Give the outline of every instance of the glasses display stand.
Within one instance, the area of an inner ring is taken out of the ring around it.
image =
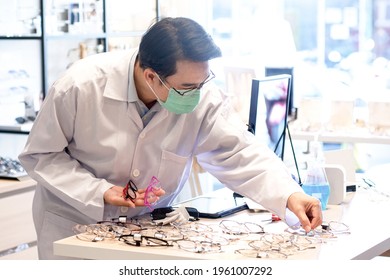
[[[3,55],[0,56],[0,102],[0,133],[17,133],[28,134],[41,103],[48,91],[49,86],[69,67],[76,61],[90,55],[107,51],[133,48],[138,46],[140,39],[152,20],[159,17],[159,1],[141,1],[97,0],[85,0],[81,1],[67,0],[58,1],[52,0],[34,0],[30,1],[15,1],[7,2],[7,6],[0,10],[0,50]],[[25,86],[24,79],[9,79],[10,75],[23,73],[19,71],[23,71],[29,75],[29,84]],[[10,101],[19,99],[10,105]]]
[[[14,159],[3,157],[0,156],[0,178],[5,179],[20,179],[27,176],[27,174],[23,167],[21,165],[19,161]]]

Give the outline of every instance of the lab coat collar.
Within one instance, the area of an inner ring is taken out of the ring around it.
[[[133,54],[129,65],[129,69],[128,74],[129,72],[128,79],[128,102],[135,102],[139,100],[139,98],[136,90],[134,78],[134,72],[136,60],[138,53],[138,49],[137,49],[133,51]]]
[[[118,52],[118,56],[113,58],[112,62],[113,66],[110,72],[106,73],[107,75],[107,80],[105,89],[103,95],[104,97],[120,101],[129,102],[134,102],[138,100],[133,76],[134,70],[134,66],[136,58],[138,53],[138,49],[134,49],[125,53],[121,52]]]

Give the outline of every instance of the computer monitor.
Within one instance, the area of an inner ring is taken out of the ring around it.
[[[252,80],[251,95],[248,130],[254,134],[261,142],[267,145],[271,149],[283,160],[287,122],[288,118],[288,108],[291,86],[291,75],[285,74],[281,74]]]
[[[291,79],[290,92],[288,106],[288,115],[290,116],[294,116],[296,108],[294,106],[294,68],[292,67],[265,67],[265,76],[272,76],[276,75],[285,74],[291,75]]]

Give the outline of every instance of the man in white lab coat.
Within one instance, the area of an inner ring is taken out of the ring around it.
[[[153,176],[159,179],[164,189],[156,193],[159,198],[156,207],[169,206],[183,187],[191,170],[192,163],[195,156],[202,167],[235,192],[250,198],[284,218],[286,207],[296,214],[306,232],[322,223],[321,207],[318,200],[304,194],[299,186],[292,178],[280,159],[268,148],[256,142],[249,132],[233,124],[223,93],[208,82],[215,76],[209,66],[209,60],[221,56],[220,50],[202,27],[192,20],[184,18],[166,18],[153,25],[143,37],[139,49],[131,52],[111,52],[88,57],[77,62],[53,84],[38,115],[30,134],[24,150],[19,157],[24,167],[37,184],[33,205],[33,216],[38,238],[39,259],[61,259],[53,254],[53,241],[73,235],[72,228],[75,224],[88,224],[121,216],[133,217],[150,211],[144,204],[144,190]],[[138,189],[134,197],[123,197],[123,189],[130,180]]]

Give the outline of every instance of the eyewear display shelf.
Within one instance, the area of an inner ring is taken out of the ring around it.
[[[286,259],[321,260],[368,260],[380,255],[390,249],[390,219],[385,219],[377,213],[389,213],[390,209],[389,199],[383,200],[368,190],[359,188],[356,193],[348,193],[344,202],[339,205],[329,205],[323,213],[325,222],[336,221],[345,223],[350,229],[350,234],[340,234],[335,238],[316,245],[315,249],[308,249],[291,255]],[[248,248],[248,242],[244,235],[241,240],[222,247],[223,252],[215,253],[195,253],[182,250],[176,246],[151,248],[147,247],[134,247],[117,240],[106,240],[98,242],[83,241],[73,236],[54,242],[54,254],[56,255],[86,259],[101,259],[105,260],[112,259],[134,259],[138,260],[145,259],[241,259],[248,258],[234,252],[238,249]],[[262,218],[261,213],[254,213],[249,210],[245,210],[223,219],[233,219],[240,222],[260,222]],[[266,232],[275,233],[282,233],[288,226],[283,222],[279,221],[266,224],[264,228]],[[215,226],[219,225],[220,219],[207,219],[201,218],[199,222]]]
[[[40,30],[36,30],[36,33],[27,35],[15,36],[17,35],[5,35],[0,33],[0,50],[3,55],[0,59],[0,63],[3,67],[0,71],[0,132],[5,133],[11,133],[28,134],[31,128],[31,122],[23,120],[25,123],[21,124],[16,121],[16,117],[23,117],[25,112],[24,107],[22,103],[26,101],[26,95],[31,94],[34,99],[38,99],[40,93],[45,91],[42,85],[46,83],[45,79],[44,66],[45,62],[43,36]]]
[[[0,73],[0,110],[2,114],[0,118],[0,133],[29,134],[35,114],[28,116],[22,104],[26,104],[25,95],[31,95],[34,101],[32,109],[38,111],[41,103],[47,94],[49,86],[75,61],[89,55],[119,49],[127,49],[137,46],[142,35],[146,30],[152,19],[159,18],[159,0],[143,3],[142,9],[128,9],[135,14],[118,15],[122,4],[130,6],[140,4],[113,0],[54,1],[50,0],[35,0],[27,5],[22,3],[18,6],[11,4],[6,13],[0,13],[3,16],[7,16],[11,22],[4,21],[0,22],[0,51],[4,54],[0,59],[1,68]],[[24,78],[17,74],[21,71],[24,73]]]

